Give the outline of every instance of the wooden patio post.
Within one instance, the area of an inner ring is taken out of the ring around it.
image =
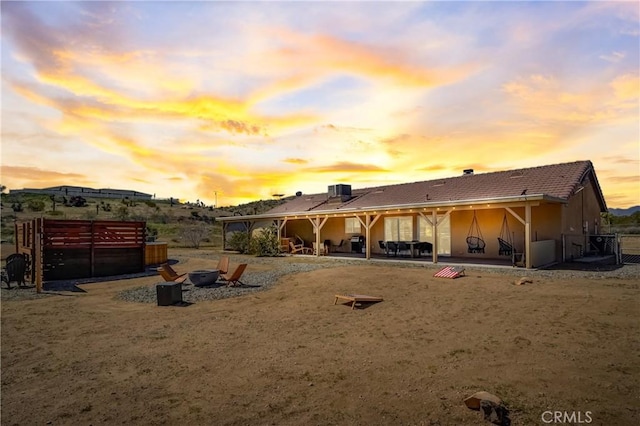
[[[432,233],[433,237],[432,250],[432,262],[437,265],[438,262],[438,232],[437,225],[438,223],[436,210],[432,210]]]
[[[528,202],[525,206],[525,266],[528,270],[532,268],[531,251],[531,206]]]
[[[371,244],[370,239],[370,226],[371,228],[370,221],[370,216],[367,212],[367,214],[365,214],[365,257],[368,261],[369,260],[371,256],[371,252],[370,248]]]

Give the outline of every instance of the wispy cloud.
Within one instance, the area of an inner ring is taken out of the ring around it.
[[[279,193],[320,190],[337,181],[370,186],[454,175],[469,167],[479,172],[596,157],[603,187],[620,204],[634,203],[638,193],[630,181],[638,175],[639,57],[637,51],[638,7],[632,2],[456,2],[344,3],[338,11],[332,3],[116,2],[7,2],[3,7],[2,149],[3,183],[10,187],[101,182],[95,186],[139,186],[139,190],[163,195],[239,202]]]

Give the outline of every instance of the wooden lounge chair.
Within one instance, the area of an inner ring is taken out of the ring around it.
[[[223,274],[219,276],[222,280],[227,282],[227,286],[244,285],[240,280],[248,264],[240,264],[232,274]]]
[[[291,250],[290,253],[293,254],[299,254],[297,253],[306,254],[313,254],[313,250],[311,248],[307,247],[306,247],[302,244],[294,245],[294,242],[289,242]]]
[[[374,303],[378,302],[383,301],[382,297],[371,296],[359,294],[337,295],[335,297],[334,305],[336,305],[339,300],[345,300],[351,303],[352,310],[355,309],[356,304],[358,303],[360,304],[364,302],[367,303]]]
[[[222,256],[219,261],[216,267],[216,270],[218,270],[220,274],[224,274],[228,273],[229,263],[229,257],[227,256]]]
[[[163,278],[168,282],[183,283],[187,278],[187,273],[179,274],[172,268],[169,264],[165,263],[158,268],[158,271]]]

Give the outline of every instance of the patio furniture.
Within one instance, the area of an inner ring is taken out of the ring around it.
[[[486,245],[483,239],[482,233],[480,229],[475,210],[473,211],[473,217],[466,241],[468,245],[468,253],[483,253]]]
[[[328,254],[328,248],[325,244],[321,244],[319,254],[318,252],[317,246],[316,242],[312,242],[312,246],[313,254],[315,255],[320,254],[318,255],[324,255]]]
[[[389,256],[391,252],[392,254],[393,252],[394,256],[397,256],[398,252],[398,244],[395,242],[391,241],[387,241],[386,243],[387,251],[387,256]]]
[[[221,274],[225,274],[228,272],[229,264],[229,257],[227,256],[222,256],[219,260],[218,265],[217,263],[216,270]]]
[[[486,246],[486,244],[483,239],[474,236],[470,236],[466,238],[466,241],[468,245],[468,253],[484,253],[484,250]]]
[[[350,294],[346,295],[335,295],[335,299],[334,304],[335,306],[339,300],[346,300],[347,302],[351,302],[351,306],[352,310],[356,308],[356,304],[367,303],[374,303],[383,301],[383,298],[381,297],[372,296],[359,294]]]
[[[514,251],[512,245],[503,239],[499,237],[498,236],[499,248],[499,255],[511,255]]]
[[[246,264],[240,264],[232,274],[225,274],[219,275],[223,280],[227,282],[227,286],[245,285],[240,279],[248,265]]]
[[[417,250],[419,254],[420,255],[421,255],[426,252],[427,253],[432,253],[433,251],[433,244],[429,242],[419,242],[417,246]]]
[[[21,287],[26,284],[24,276],[27,269],[27,263],[25,255],[19,253],[15,253],[8,256],[6,260],[5,273],[2,277],[7,284],[7,288],[11,288],[10,284],[12,281],[16,281],[18,286]]]
[[[290,247],[290,253],[293,254],[313,254],[313,250],[311,248],[307,247],[306,247],[302,244],[296,245],[292,242],[289,243]]]
[[[380,240],[381,241],[378,241],[380,249],[384,251],[386,255],[387,253],[387,248],[385,242]]]
[[[407,242],[401,241],[399,242],[398,243],[397,250],[399,253],[406,252],[407,252],[413,257],[412,251],[409,244]]]
[[[341,239],[339,244],[333,245],[335,244],[330,244],[330,246],[331,252],[337,252],[341,251],[342,246],[344,242],[344,239]]]
[[[183,283],[187,278],[187,273],[179,274],[167,263],[165,263],[158,268],[158,271],[163,278],[168,282]]]

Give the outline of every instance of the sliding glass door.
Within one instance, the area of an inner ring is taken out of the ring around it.
[[[450,220],[449,216],[439,215],[438,218],[438,236],[437,243],[438,255],[451,255],[451,239]],[[419,217],[419,240],[433,243],[433,228],[423,217]]]

